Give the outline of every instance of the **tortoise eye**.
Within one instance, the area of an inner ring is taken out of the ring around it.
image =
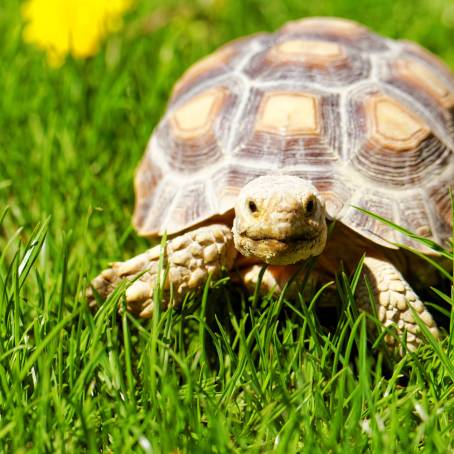
[[[247,205],[251,213],[255,213],[259,211],[258,210],[256,203],[254,201],[250,200]]]
[[[314,212],[315,208],[315,203],[313,199],[312,198],[306,203],[305,210],[305,211],[307,215],[311,215]]]

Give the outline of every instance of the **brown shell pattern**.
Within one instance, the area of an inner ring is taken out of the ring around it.
[[[231,210],[240,189],[253,178],[272,173],[295,175],[311,180],[325,199],[329,216],[344,223],[359,233],[381,244],[404,243],[420,248],[417,244],[356,209],[360,207],[374,212],[418,234],[446,244],[451,234],[451,215],[448,189],[454,185],[454,78],[448,68],[429,52],[412,43],[386,39],[351,21],[332,18],[310,18],[288,23],[274,34],[260,34],[231,42],[192,66],[176,84],[166,113],[151,138],[145,155],[137,171],[135,184],[137,199],[133,222],[141,235],[152,236],[164,233],[173,234]]]

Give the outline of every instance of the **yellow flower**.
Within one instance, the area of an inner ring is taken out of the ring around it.
[[[36,44],[47,52],[49,61],[53,66],[62,64],[66,55],[70,53],[77,58],[85,58],[93,55],[97,52],[99,43],[108,33],[118,30],[122,24],[122,15],[132,4],[132,0],[28,0],[24,5],[22,12],[27,23],[24,32],[24,38],[27,42]]]

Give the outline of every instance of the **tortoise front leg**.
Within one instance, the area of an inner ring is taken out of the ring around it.
[[[186,294],[192,291],[196,292],[203,288],[209,277],[218,278],[223,268],[231,269],[237,253],[234,246],[232,232],[225,224],[215,224],[196,229],[174,238],[167,242],[164,253],[164,268],[168,268],[166,281],[161,283],[164,290],[164,305],[178,306],[183,300]],[[115,262],[92,281],[91,288],[87,293],[90,305],[96,304],[93,288],[105,300],[121,281],[137,279],[126,289],[126,305],[128,310],[144,318],[152,316],[153,310],[153,294],[158,278],[160,251],[160,246],[157,246],[125,262]],[[173,291],[173,298],[170,302],[171,288]]]
[[[365,273],[372,287],[376,304],[378,319],[385,327],[394,325],[399,336],[404,337],[405,334],[407,349],[413,352],[422,341],[420,329],[416,321],[411,308],[412,308],[436,339],[439,334],[438,329],[434,320],[422,301],[418,298],[397,268],[387,260],[373,257],[365,257],[364,266]],[[370,301],[368,291],[365,282],[361,282],[358,291],[358,302],[361,309],[370,311]],[[384,339],[390,348],[395,348],[395,338],[387,334]]]

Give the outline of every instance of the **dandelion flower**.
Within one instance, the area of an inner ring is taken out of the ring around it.
[[[24,34],[25,41],[35,44],[47,52],[49,63],[55,66],[62,64],[66,55],[70,54],[77,58],[85,58],[94,55],[98,50],[100,41],[108,34],[121,28],[123,13],[132,6],[132,0],[29,0],[24,4],[22,12],[26,23]]]

